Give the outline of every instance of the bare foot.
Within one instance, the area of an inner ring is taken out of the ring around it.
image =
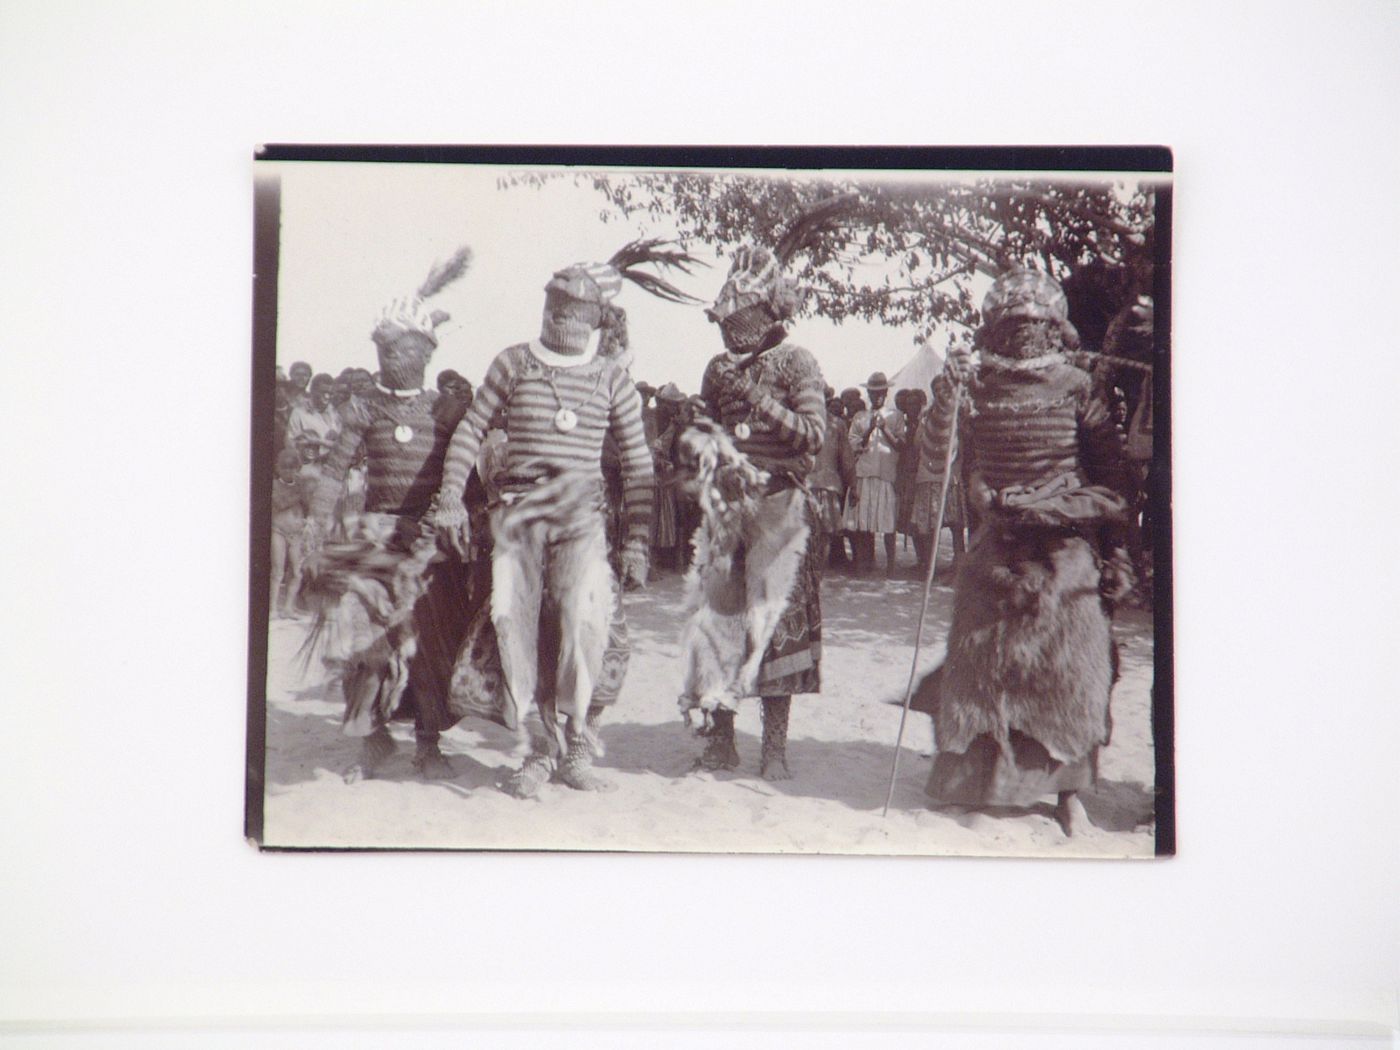
[[[782,751],[766,752],[761,758],[760,771],[760,778],[769,781],[782,781],[792,779],[792,775],[786,762],[785,755]]]

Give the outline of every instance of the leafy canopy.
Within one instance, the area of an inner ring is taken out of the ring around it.
[[[974,291],[1004,269],[1018,264],[1047,271],[1065,285],[1087,346],[1118,307],[1139,292],[1150,292],[1154,203],[1152,188],[1132,182],[1064,182],[1017,176],[934,182],[875,181],[841,177],[799,178],[743,172],[552,172],[535,170],[512,173],[499,180],[502,188],[543,185],[553,179],[569,177],[602,195],[601,221],[638,218],[675,227],[682,247],[700,241],[726,256],[744,242],[773,246],[796,216],[816,202],[841,193],[855,193],[859,203],[840,231],[823,239],[793,260],[793,274],[810,289],[802,311],[838,322],[850,317],[915,328],[921,339],[948,325],[971,327],[978,322]]]

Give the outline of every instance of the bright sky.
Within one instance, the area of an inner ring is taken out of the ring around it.
[[[333,375],[348,366],[377,367],[370,332],[376,313],[393,297],[414,292],[435,262],[466,243],[475,257],[468,274],[431,301],[453,315],[439,330],[440,345],[429,366],[429,384],[440,370],[452,367],[477,384],[496,352],[538,335],[544,285],[554,271],[576,261],[603,261],[627,241],[644,236],[674,236],[675,227],[659,226],[640,215],[624,221],[613,211],[604,223],[605,201],[597,191],[565,177],[542,187],[497,188],[497,180],[510,169],[486,165],[283,163],[257,165],[259,175],[275,172],[282,178],[278,345],[277,360],[285,368],[298,359]],[[700,306],[667,304],[626,281],[618,301],[628,312],[635,378],[658,385],[674,380],[686,393],[696,392],[705,363],[722,349],[717,327],[706,320]],[[814,353],[828,383],[838,389],[864,382],[875,369],[892,375],[916,353],[915,330],[856,321],[838,325],[822,318],[800,317],[792,324],[790,338]],[[715,264],[690,275],[671,273],[672,282],[710,303],[724,281],[728,266],[702,244],[692,249]],[[930,342],[941,350],[945,340],[940,333]],[[929,180],[961,177],[939,172]]]

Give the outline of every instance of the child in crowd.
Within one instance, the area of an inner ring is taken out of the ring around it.
[[[271,616],[286,617],[294,614],[301,586],[303,569],[303,535],[314,480],[309,482],[300,457],[295,449],[284,449],[278,456],[272,498],[271,587]],[[285,597],[281,594],[285,583]]]

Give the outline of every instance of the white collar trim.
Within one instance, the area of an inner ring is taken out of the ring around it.
[[[596,357],[601,339],[601,331],[596,329],[583,353],[576,355],[567,355],[558,353],[547,348],[537,337],[528,344],[530,352],[547,366],[567,368],[589,363]]]
[[[424,392],[423,387],[407,390],[396,389],[387,387],[376,381],[375,386],[381,392],[387,395],[405,399],[418,396]]]

